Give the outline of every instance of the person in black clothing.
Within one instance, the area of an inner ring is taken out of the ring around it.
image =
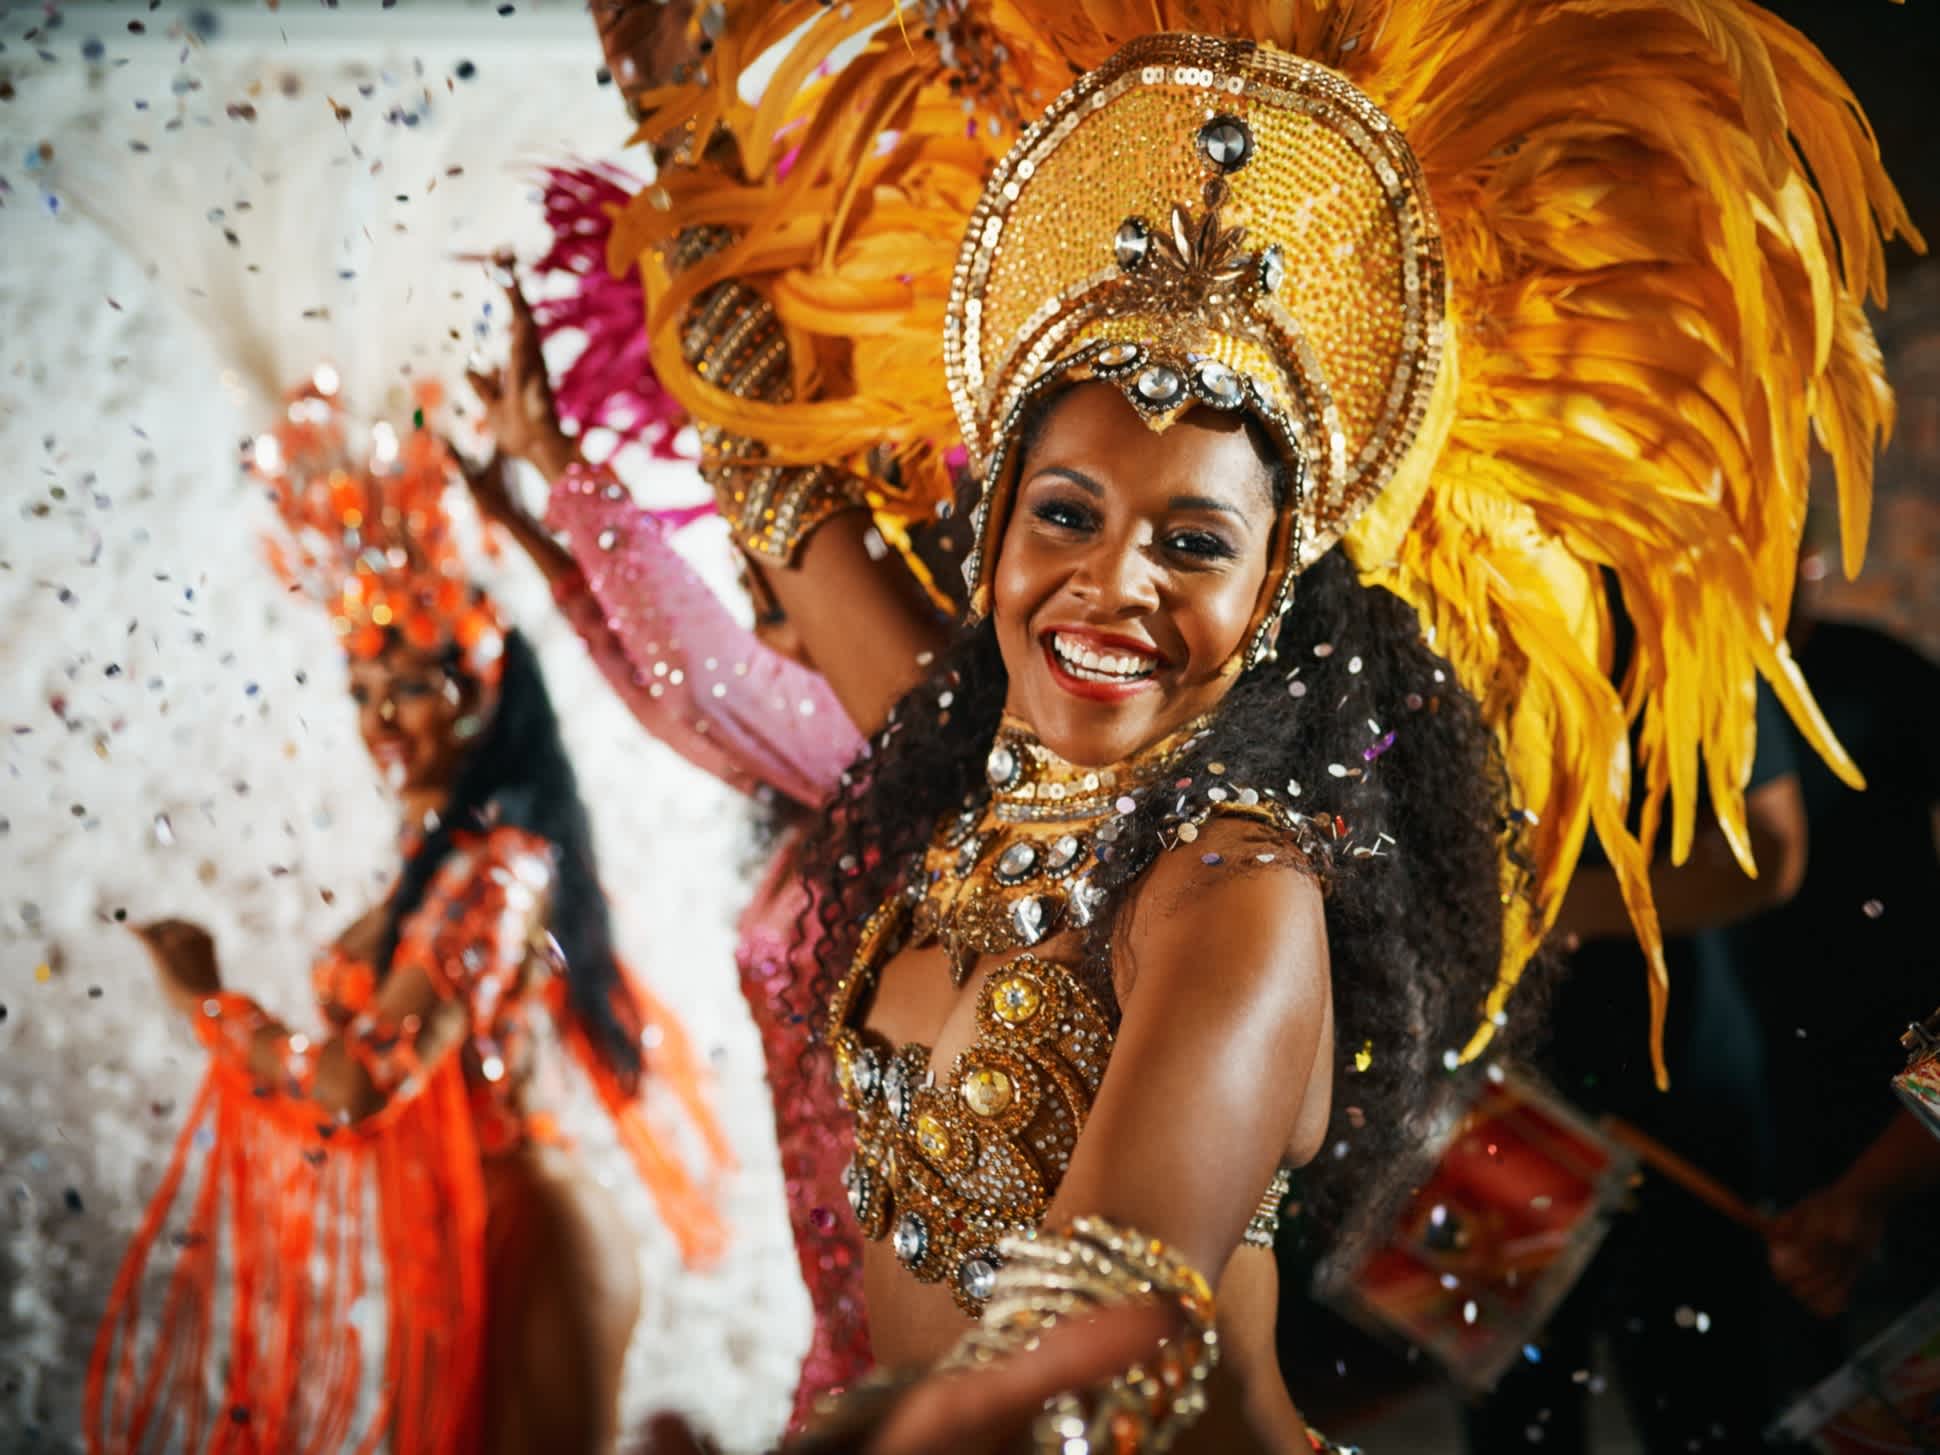
[[[1727,932],[1764,1032],[1775,1148],[1770,1194],[1787,1211],[1774,1227],[1772,1271],[1795,1298],[1778,1313],[1775,1372],[1782,1385],[1795,1385],[1830,1373],[1875,1326],[1915,1301],[1940,1279],[1940,1249],[1932,1235],[1932,1213],[1910,1206],[1921,1190],[1940,1183],[1940,1147],[1894,1099],[1889,1079],[1903,1063],[1898,1034],[1940,1002],[1940,859],[1936,852],[1936,810],[1940,810],[1940,666],[1874,626],[1824,620],[1797,608],[1791,630],[1792,647],[1836,735],[1866,775],[1864,794],[1847,789],[1815,755],[1800,751],[1797,770],[1814,850],[1800,892],[1788,902]],[[1825,552],[1809,548],[1801,562],[1802,608],[1825,567]],[[1799,1312],[1801,1303],[1819,1317],[1816,1327]]]
[[[1559,914],[1558,933],[1576,945],[1551,1008],[1551,1039],[1539,1067],[1567,1099],[1590,1116],[1619,1115],[1680,1153],[1744,1196],[1758,1196],[1770,1162],[1759,1024],[1726,949],[1705,933],[1789,900],[1805,873],[1807,832],[1793,743],[1777,701],[1760,685],[1756,757],[1746,796],[1747,824],[1759,875],[1746,877],[1708,813],[1685,865],[1656,864],[1651,879],[1665,935],[1671,994],[1664,1044],[1671,1090],[1656,1090],[1649,1065],[1644,967],[1612,873],[1592,842]],[[1574,1290],[1533,1344],[1537,1357],[1518,1365],[1464,1414],[1468,1449],[1478,1455],[1529,1448],[1569,1455],[1589,1451],[1594,1337],[1605,1335],[1632,1423],[1651,1455],[1756,1449],[1769,1407],[1759,1333],[1767,1277],[1763,1242],[1673,1185],[1646,1176]]]

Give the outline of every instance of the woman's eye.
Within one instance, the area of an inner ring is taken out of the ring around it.
[[[1220,560],[1230,558],[1235,554],[1231,546],[1218,535],[1203,531],[1178,531],[1166,538],[1168,547],[1183,554],[1208,560]]]
[[[1091,524],[1091,513],[1083,507],[1072,502],[1054,499],[1041,502],[1033,508],[1033,515],[1038,520],[1061,529],[1080,530]]]
[[[361,707],[367,705],[371,699],[371,695],[367,689],[361,686],[353,686],[350,694],[354,703]]]
[[[422,698],[430,694],[433,690],[429,684],[419,681],[403,681],[395,684],[392,694],[394,698],[401,700]]]

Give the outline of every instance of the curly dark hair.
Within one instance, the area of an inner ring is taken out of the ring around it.
[[[1338,547],[1303,572],[1273,660],[1241,675],[1165,789],[1144,794],[1112,853],[1091,875],[1106,897],[1087,931],[1087,971],[1113,1012],[1107,948],[1156,852],[1160,828],[1183,808],[1172,781],[1252,786],[1306,817],[1308,862],[1322,883],[1336,1022],[1335,1093],[1327,1147],[1300,1179],[1305,1206],[1320,1229],[1368,1228],[1418,1181],[1429,1125],[1478,1067],[1453,1065],[1478,1022],[1501,963],[1505,861],[1515,865],[1519,825],[1496,739],[1448,663],[1426,643],[1414,609],[1385,589],[1364,584]],[[964,630],[848,769],[803,850],[802,870],[816,894],[822,927],[808,984],[813,1005],[825,1007],[868,915],[906,881],[940,821],[987,794],[982,767],[1002,714],[1008,680],[991,621]],[[1279,503],[1289,488],[1261,427],[1246,422]],[[1049,409],[1042,408],[1027,429],[1022,456]]]
[[[445,815],[407,860],[389,911],[375,961],[380,977],[388,971],[403,922],[420,905],[442,861],[453,849],[456,835],[503,825],[520,828],[547,841],[555,854],[550,927],[564,958],[568,1009],[625,1086],[635,1084],[643,1066],[640,1046],[641,1012],[619,970],[613,950],[609,912],[599,880],[589,821],[535,652],[518,631],[507,632],[495,706],[481,736],[461,762]],[[455,653],[447,661],[447,671],[463,671]]]

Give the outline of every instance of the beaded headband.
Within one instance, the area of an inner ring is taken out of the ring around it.
[[[1300,572],[1328,549],[1399,475],[1416,501],[1442,432],[1426,425],[1452,391],[1453,360],[1444,358],[1445,289],[1439,228],[1412,151],[1366,95],[1326,67],[1255,43],[1170,33],[1133,41],[1066,91],[1008,153],[984,189],[957,260],[946,321],[944,368],[963,437],[983,486],[966,573],[973,617],[988,613],[990,565],[1017,488],[1013,448],[1027,408],[1049,390],[1090,378],[1115,381],[1149,427],[1163,431],[1194,407],[1251,411],[1266,425],[1294,480],[1274,542],[1268,589],[1247,642],[1246,666],[1262,658]]]
[[[381,655],[393,633],[416,650],[458,647],[466,670],[489,686],[496,682],[502,661],[504,632],[493,602],[466,574],[443,502],[454,464],[440,439],[421,424],[424,411],[436,403],[436,385],[421,385],[417,392],[419,422],[406,434],[381,421],[371,428],[368,454],[360,459],[350,446],[336,372],[325,364],[289,396],[282,421],[249,444],[248,470],[268,487],[283,524],[283,538],[265,541],[271,564],[283,580],[329,609],[336,632],[351,658],[368,659]]]

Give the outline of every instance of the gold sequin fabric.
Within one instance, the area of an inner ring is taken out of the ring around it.
[[[1098,770],[1070,765],[1035,741],[1021,723],[1006,720],[988,756],[989,797],[939,828],[917,882],[882,906],[868,924],[829,1008],[829,1033],[841,1094],[857,1118],[856,1154],[844,1182],[865,1237],[890,1240],[898,1259],[922,1282],[947,1281],[958,1306],[975,1315],[995,1282],[1002,1238],[1037,1229],[1066,1170],[1109,1061],[1115,1021],[1078,966],[1020,951],[1090,917],[1089,877],[1102,849],[1131,851],[1124,827],[1141,797],[1154,792],[1179,794],[1156,847],[1192,844],[1211,816],[1241,816],[1266,824],[1306,851],[1309,827],[1275,798],[1226,782],[1221,769],[1202,792],[1183,793],[1169,777],[1204,725],[1191,723],[1126,763]],[[933,940],[950,950],[958,985],[983,957],[1001,958],[976,991],[975,1035],[946,1071],[934,1065],[929,1046],[893,1043],[862,1024],[881,971],[901,948]],[[1285,1182],[1276,1174],[1253,1223],[1284,1199]]]
[[[1038,742],[1022,722],[1006,718],[987,757],[985,771],[989,793],[942,826],[924,858],[922,894],[912,921],[912,943],[940,942],[948,953],[959,986],[978,957],[1031,948],[1062,928],[1088,926],[1099,899],[1087,874],[1100,847],[1116,840],[1128,793],[1156,783],[1199,738],[1206,725],[1203,719],[1187,724],[1125,763],[1097,768],[1069,764]]]
[[[866,1238],[890,1238],[899,1260],[923,1282],[947,1279],[960,1308],[977,1313],[1001,1262],[996,1245],[1005,1235],[1034,1228],[1050,1204],[1104,1073],[1112,1038],[1106,1014],[1067,966],[1024,955],[994,971],[979,991],[976,1038],[943,1075],[935,1074],[928,1047],[913,1043],[894,1048],[881,1036],[848,1023],[860,992],[873,978],[865,971],[850,978],[839,1001],[834,1042],[839,1088],[857,1118],[856,1156],[848,1175],[850,1201]]]
[[[1009,509],[1009,449],[1020,412],[1035,394],[1062,381],[1114,379],[1150,425],[1161,430],[1193,407],[1251,409],[1276,432],[1301,484],[1278,540],[1278,589],[1268,595],[1261,629],[1283,610],[1297,571],[1326,551],[1381,490],[1416,441],[1442,366],[1444,283],[1436,219],[1409,147],[1370,99],[1327,67],[1248,42],[1163,34],[1133,43],[1071,87],[1019,141],[993,175],[971,220],[954,276],[945,332],[945,369],[964,440],[985,483],[968,574],[975,608],[988,609],[985,566]]]

